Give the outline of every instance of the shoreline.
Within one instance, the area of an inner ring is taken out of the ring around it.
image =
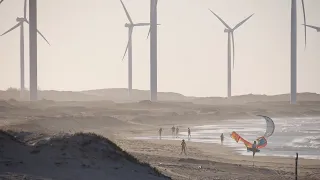
[[[179,141],[179,143],[182,139],[186,139],[186,143],[192,143],[209,144],[213,144],[219,146],[221,146],[220,143],[210,142],[203,142],[188,140],[187,138],[183,138],[179,137],[175,139],[171,138],[170,139],[162,138],[161,140],[158,138],[152,138],[144,137],[138,136],[140,137],[129,137],[125,139],[130,140],[134,140],[150,142],[151,141],[171,141],[175,142]],[[300,159],[313,160],[319,160],[319,166],[320,164],[320,152],[319,155],[301,155],[298,151],[296,152],[292,155],[277,154],[271,155],[267,153],[263,153],[263,150],[259,151],[261,152],[256,153],[256,156],[269,157],[276,157],[291,158],[295,158],[295,154],[298,153],[299,153],[299,157]],[[233,152],[238,155],[243,156],[247,156],[245,157],[251,156],[252,153],[247,153],[247,149],[246,151],[244,144],[242,148],[234,146],[222,145],[223,146],[228,149],[232,149]]]
[[[213,163],[221,163],[238,166],[238,167],[258,169],[269,169],[273,171],[282,171],[280,173],[294,173],[294,164],[295,158],[268,156],[255,156],[254,161],[254,167],[252,167],[253,162],[252,156],[247,156],[239,155],[229,148],[214,144],[208,144],[192,142],[187,142],[187,155],[180,155],[180,142],[169,141],[165,140],[129,140],[124,137],[118,137],[116,141],[119,146],[127,151],[140,157],[145,156],[146,161],[157,168],[162,166],[166,157],[175,158],[179,161],[190,161],[191,165],[196,166],[198,165],[204,167],[208,166]],[[320,160],[308,159],[299,158],[299,176],[302,177],[307,176],[316,172],[320,173]],[[154,157],[156,160],[152,161]]]
[[[182,124],[178,126],[180,128],[179,137],[177,138],[171,136],[171,126],[168,125],[164,126],[157,126],[164,128],[165,131],[162,136],[162,140],[167,141],[172,141],[176,142],[184,139],[188,142],[193,142],[207,144],[211,144],[220,145],[220,138],[215,137],[218,133],[211,126],[219,127],[220,126],[225,126],[221,129],[227,128],[224,123],[220,121],[215,123],[206,121],[201,121],[201,123],[196,123],[191,126],[188,126],[192,124]],[[271,144],[265,148],[263,148],[261,152],[256,154],[266,157],[283,157],[294,158],[296,153],[299,153],[299,158],[303,159],[307,159],[320,160],[320,150],[310,147],[311,149],[309,151],[306,145],[304,149],[302,146],[293,145],[295,144],[289,145],[296,139],[292,139],[281,146],[275,145],[280,142],[272,142],[276,144],[272,146]],[[158,141],[160,136],[157,136],[157,127],[154,127],[154,129],[150,129],[137,131],[133,134],[128,134],[129,139],[133,140]],[[238,143],[231,139],[225,131],[224,133],[226,138],[225,141],[224,146],[232,150],[239,155],[246,156],[250,156],[245,147],[242,143]],[[188,141],[186,128],[189,127],[199,136],[192,136],[191,140]],[[319,117],[301,118],[299,117],[291,118],[297,120],[301,119],[310,120],[318,120],[314,123],[319,122]],[[301,136],[302,139],[307,138],[310,136],[318,136],[318,134],[315,135],[307,133]],[[204,134],[202,134],[203,129],[205,131],[213,131],[212,134],[207,132]],[[287,118],[279,118],[283,120],[281,121],[286,121]],[[235,121],[235,119],[227,119],[230,121]],[[278,134],[275,138],[283,136]],[[296,135],[298,137],[299,130]],[[274,120],[278,120],[275,117]],[[281,129],[281,126],[277,127]],[[280,120],[279,124],[281,124]],[[260,122],[264,123],[263,121]],[[211,136],[214,135],[214,137]]]

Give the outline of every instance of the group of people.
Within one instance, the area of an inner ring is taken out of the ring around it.
[[[176,127],[174,125],[171,129],[172,133],[172,137],[174,137],[178,138],[179,134],[179,127]],[[158,132],[159,134],[159,139],[163,138],[162,137],[163,128],[159,128]],[[192,138],[191,137],[191,131],[189,127],[188,128],[188,139]]]
[[[172,126],[174,127],[171,128],[172,132],[172,136],[175,137],[173,136],[178,137],[179,133],[179,128],[177,127]]]
[[[180,128],[172,126],[174,127],[171,128],[172,132],[172,136],[177,138],[179,133],[179,129]],[[181,148],[181,152],[180,154],[184,153],[186,156],[186,143],[184,139],[182,139],[181,147],[182,149]],[[252,146],[253,157],[254,159],[255,154],[257,151],[256,141],[255,140]],[[224,139],[224,135],[225,134],[221,133],[220,138],[221,141],[221,145],[223,145]],[[163,128],[160,128],[159,131],[159,137],[161,140]],[[188,128],[188,139],[192,138],[191,137],[191,131],[189,127]]]
[[[179,127],[172,126],[174,127],[171,128],[172,134],[172,136],[177,138],[179,134]],[[186,143],[184,139],[183,138],[181,145],[181,152],[180,154],[184,153],[186,156]],[[163,138],[162,137],[163,128],[161,128],[163,127],[159,128],[158,133],[159,131],[159,139]],[[192,138],[191,137],[191,131],[189,127],[188,128],[188,139]]]

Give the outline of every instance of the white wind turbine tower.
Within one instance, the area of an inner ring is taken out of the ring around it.
[[[150,28],[148,36],[151,35],[150,42],[150,100],[153,101],[157,101],[157,8],[158,0],[150,0]]]
[[[23,98],[24,98],[25,83],[24,72],[24,23],[28,23],[29,25],[29,21],[28,21],[26,16],[27,12],[27,0],[25,0],[24,3],[24,16],[22,17],[17,17],[16,20],[18,23],[7,31],[2,34],[1,36],[5,35],[10,32],[19,27],[20,27],[20,97]],[[49,45],[51,45],[39,30],[37,30],[37,31]]]
[[[296,97],[297,91],[297,0],[291,0],[291,85],[290,102],[291,104],[295,104],[297,99]],[[301,0],[302,4],[304,20],[304,24],[308,24],[306,22],[305,8],[304,4],[304,0]],[[305,48],[306,46],[306,26],[304,26],[305,44]]]
[[[304,24],[303,25],[316,30],[318,32],[320,32],[320,27],[310,25]]]
[[[233,28],[232,28],[226,23],[216,14],[211,10],[209,9],[224,25],[227,28],[223,31],[226,33],[228,33],[228,68],[228,90],[227,94],[229,99],[231,96],[231,41],[232,39],[233,59],[233,68],[234,66],[234,59],[235,55],[234,44],[234,31],[247,21],[247,20],[253,16],[253,14],[248,17],[239,23]]]
[[[125,52],[122,59],[123,60],[128,50],[128,89],[129,97],[131,97],[132,87],[132,38],[133,28],[137,26],[148,26],[151,24],[149,23],[134,23],[131,18],[122,0],[120,0],[121,3],[123,7],[127,17],[129,21],[129,23],[126,23],[125,26],[126,27],[128,28],[128,42],[126,47]]]
[[[37,71],[37,0],[29,0],[29,22],[30,20],[29,27],[29,53],[30,79],[30,101],[34,101],[38,100],[38,81],[37,76],[38,78]]]

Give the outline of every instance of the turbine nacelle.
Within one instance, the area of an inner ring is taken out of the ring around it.
[[[232,30],[230,29],[225,28],[224,31],[226,33],[232,32]]]
[[[131,28],[129,27],[143,26],[150,26],[150,23],[137,23],[135,24],[127,23],[126,22],[125,27]],[[161,24],[156,24],[159,25]]]
[[[16,20],[18,22],[23,22],[27,19],[21,17],[17,17]]]
[[[127,23],[126,22],[125,27],[132,27],[134,25]]]

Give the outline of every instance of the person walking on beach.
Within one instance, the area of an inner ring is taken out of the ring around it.
[[[181,145],[181,149],[182,147],[180,155],[181,153],[182,155],[183,151],[186,156],[186,144],[184,139],[183,138]]]
[[[174,125],[171,129],[172,131],[172,135],[174,138],[175,129]]]
[[[224,135],[223,132],[220,136],[221,142],[222,145],[224,140]]]
[[[192,138],[191,137],[191,131],[189,127],[188,128],[188,139]]]
[[[161,139],[162,134],[162,130],[164,129],[160,128],[159,131],[159,138]]]
[[[257,148],[256,145],[256,141],[254,141],[254,143],[252,145],[253,159],[255,155],[257,149],[255,148]]]
[[[254,143],[252,145],[253,159],[253,167],[254,165],[254,157],[257,150],[256,141],[254,141]]]
[[[177,126],[176,128],[176,137],[178,137],[179,132],[179,128]]]

